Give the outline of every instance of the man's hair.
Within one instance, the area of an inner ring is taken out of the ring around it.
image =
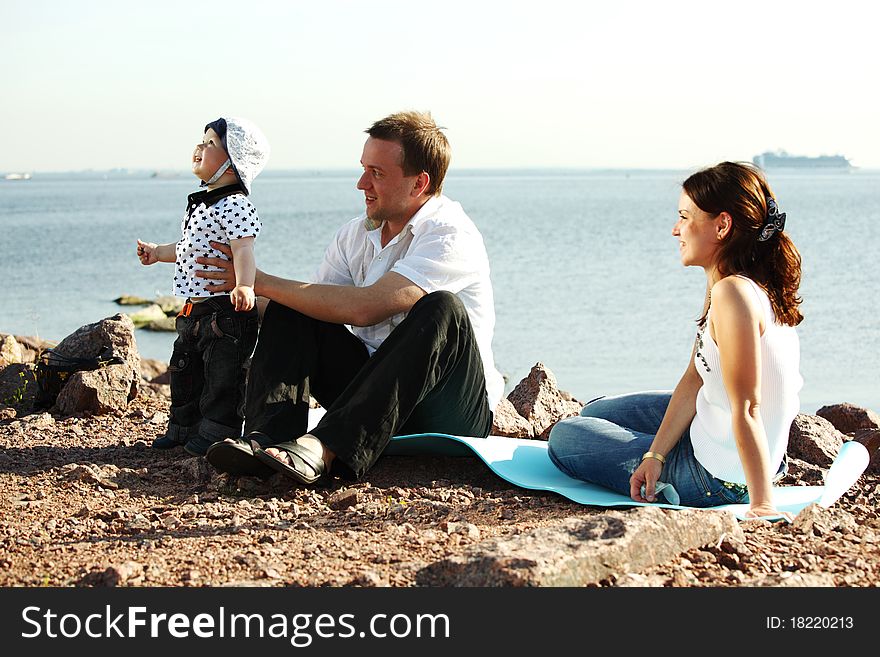
[[[378,121],[365,131],[372,138],[396,142],[401,145],[403,153],[401,165],[405,176],[413,176],[426,171],[430,180],[427,192],[431,195],[437,196],[441,193],[442,185],[451,157],[451,150],[447,139],[428,112],[407,111],[393,114]]]

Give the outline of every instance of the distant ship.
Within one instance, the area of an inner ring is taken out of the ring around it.
[[[753,157],[753,163],[763,169],[819,169],[829,171],[849,171],[852,167],[850,161],[842,155],[825,155],[813,157],[791,155],[781,150],[774,152],[766,152]]]
[[[9,173],[4,176],[4,180],[28,180],[32,177],[30,173]]]

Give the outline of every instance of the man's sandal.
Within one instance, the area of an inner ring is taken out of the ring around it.
[[[206,457],[207,461],[217,469],[223,472],[238,476],[253,476],[266,479],[272,476],[275,471],[260,461],[256,456],[251,444],[251,439],[260,444],[269,444],[271,439],[263,433],[253,432],[246,437],[234,440],[228,440],[215,443],[207,450]]]
[[[289,457],[291,463],[289,464],[269,454],[263,449],[255,450],[254,455],[265,465],[302,484],[311,485],[326,473],[327,469],[322,458],[316,456],[309,449],[294,441],[281,443],[269,446],[281,451]]]

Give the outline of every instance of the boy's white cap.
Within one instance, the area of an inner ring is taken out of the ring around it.
[[[252,182],[257,175],[262,171],[270,155],[270,147],[268,141],[262,132],[254,123],[247,119],[239,117],[223,117],[226,123],[226,133],[223,139],[232,165],[244,189],[246,194],[250,194]]]

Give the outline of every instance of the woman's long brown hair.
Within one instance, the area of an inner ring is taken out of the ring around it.
[[[767,293],[778,323],[795,326],[804,319],[798,308],[802,300],[798,293],[801,277],[801,256],[787,233],[779,230],[764,242],[757,240],[768,215],[768,201],[773,195],[761,171],[754,166],[743,163],[723,162],[717,165],[700,171],[690,176],[682,185],[684,192],[703,211],[714,216],[726,211],[732,218],[732,226],[727,238],[723,240],[717,256],[717,267],[723,276],[739,274],[749,277],[761,286]]]

